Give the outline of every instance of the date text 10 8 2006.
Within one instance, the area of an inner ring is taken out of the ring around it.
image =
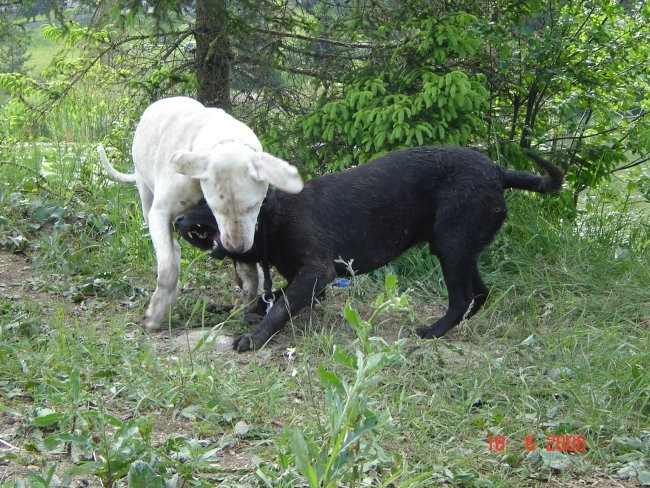
[[[586,451],[588,446],[585,435],[547,435],[543,447],[546,451],[569,452],[577,452],[582,453]],[[505,450],[507,442],[506,437],[502,434],[487,436],[490,451],[495,451],[500,452]],[[528,451],[534,451],[537,447],[537,441],[535,435],[526,435],[524,441],[524,448]]]

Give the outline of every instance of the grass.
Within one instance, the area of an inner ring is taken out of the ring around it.
[[[107,107],[94,125],[64,109],[46,120],[47,143],[0,147],[0,241],[3,270],[0,292],[0,487],[69,485],[84,482],[94,486],[336,486],[535,486],[551,482],[568,486],[583,479],[615,479],[626,487],[648,481],[650,444],[650,279],[646,222],[616,200],[598,199],[578,221],[558,218],[545,199],[509,193],[510,217],[479,264],[492,292],[486,307],[443,340],[417,340],[414,328],[439,316],[447,298],[436,260],[419,248],[369,276],[357,277],[351,289],[332,289],[320,304],[293,319],[269,347],[252,354],[237,355],[219,340],[250,328],[239,317],[205,311],[205,302],[232,303],[236,299],[227,263],[217,263],[184,244],[180,297],[167,331],[149,336],[139,326],[154,283],[154,256],[142,222],[135,189],[108,182],[100,170],[93,144],[109,130],[112,115]],[[584,436],[588,446],[584,452],[557,452],[566,436]]]
[[[55,42],[47,39],[42,36],[42,25],[53,23],[56,21],[51,17],[42,14],[28,20],[22,17],[16,18],[15,21],[24,26],[28,36],[28,51],[30,58],[25,67],[31,76],[38,78],[50,65],[51,62],[59,51],[61,46]],[[84,21],[90,15],[86,13],[75,13],[75,9],[66,9],[66,14]]]
[[[37,75],[43,72],[49,65],[60,47],[55,43],[43,37],[40,27],[32,28],[34,27],[26,29],[29,35],[29,48],[30,58],[26,66],[31,73]]]

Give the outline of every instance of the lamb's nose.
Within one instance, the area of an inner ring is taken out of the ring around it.
[[[185,215],[181,215],[177,217],[176,218],[174,221],[175,224],[177,224],[183,221],[185,217],[183,216]]]

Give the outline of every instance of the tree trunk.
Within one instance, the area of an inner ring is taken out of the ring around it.
[[[230,95],[230,63],[231,57],[228,27],[227,0],[196,0],[196,20],[195,31],[196,47],[195,60],[196,66],[195,71],[198,83],[198,100],[207,106],[221,108],[229,112],[232,107]]]
[[[528,93],[524,123],[522,130],[520,142],[519,144],[521,148],[530,148],[531,144],[530,135],[534,127],[534,109],[537,96],[539,92],[537,81],[535,79],[531,85]]]

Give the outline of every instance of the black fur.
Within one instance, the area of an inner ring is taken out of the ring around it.
[[[299,194],[278,193],[262,207],[254,247],[247,253],[234,256],[217,245],[212,254],[218,258],[229,256],[239,261],[256,262],[267,260],[286,278],[288,285],[269,312],[253,331],[236,339],[233,346],[238,352],[259,348],[286,323],[290,316],[304,308],[337,276],[347,275],[346,266],[335,261],[351,262],[355,273],[366,273],[386,264],[414,245],[425,242],[440,261],[449,296],[449,307],[445,315],[431,325],[419,328],[416,333],[424,338],[441,337],[451,328],[477,312],[487,298],[488,290],[478,274],[477,258],[502,225],[507,213],[503,190],[508,187],[546,193],[561,189],[563,174],[557,167],[535,155],[530,156],[547,172],[545,176],[511,170],[495,165],[489,158],[473,150],[459,147],[429,146],[392,152],[358,167],[312,179]],[[199,247],[209,250],[218,239],[218,228],[208,207],[198,207],[177,219],[176,226],[183,236]],[[205,239],[190,236],[199,224],[205,233]]]

